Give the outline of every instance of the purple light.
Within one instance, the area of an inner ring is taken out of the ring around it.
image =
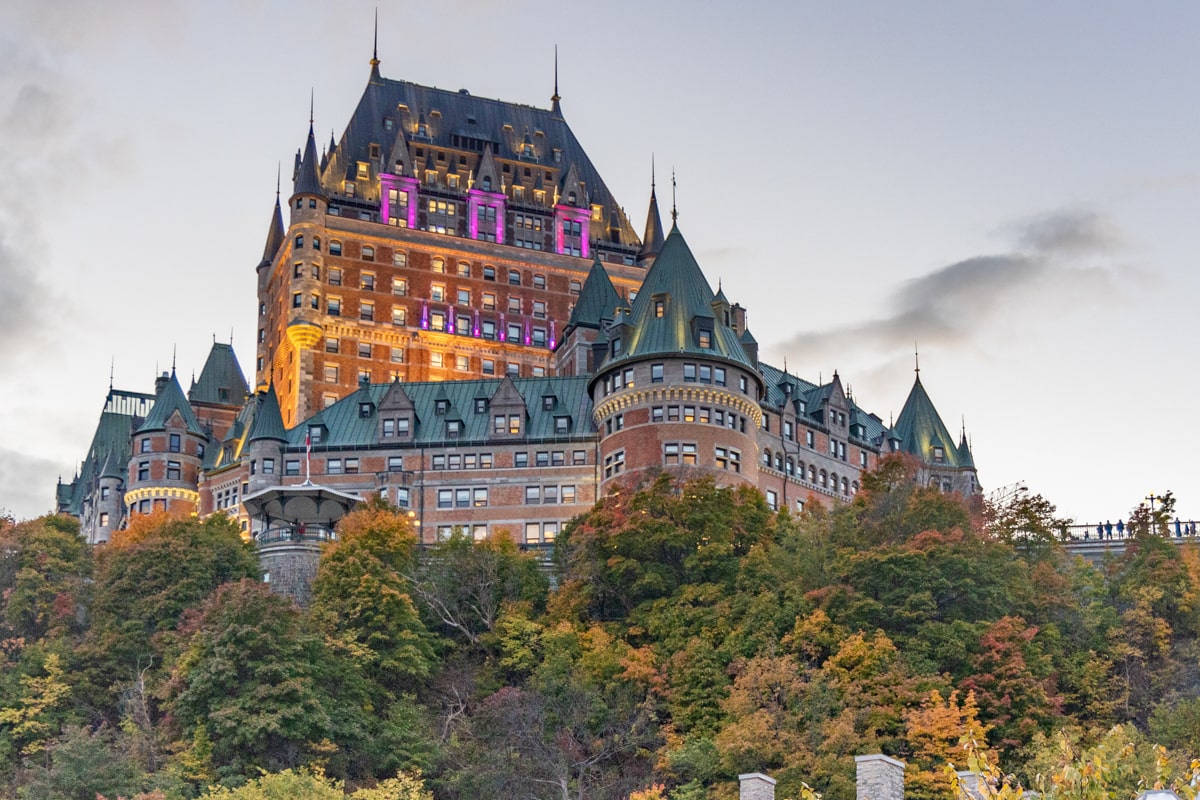
[[[428,330],[430,325],[429,318],[429,311],[427,303],[422,303],[421,319],[420,324],[421,328]]]

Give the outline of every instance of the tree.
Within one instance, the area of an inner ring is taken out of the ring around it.
[[[183,627],[184,648],[173,668],[166,692],[167,707],[188,738],[203,724],[211,744],[211,759],[221,777],[252,776],[258,769],[277,770],[303,765],[327,749],[332,727],[328,700],[318,685],[318,677],[328,657],[319,638],[305,630],[301,612],[287,599],[273,593],[262,583],[246,580],[221,586],[194,612],[190,613]]]
[[[919,708],[909,708],[904,714],[908,752],[908,768],[905,775],[905,797],[911,800],[947,800],[954,797],[952,783],[944,767],[955,760],[961,752],[961,743],[964,739],[976,742],[983,742],[986,731],[978,719],[978,711],[973,694],[969,693],[961,700],[956,690],[944,699],[940,692],[933,690],[922,702]]]
[[[93,800],[99,795],[116,796],[138,792],[147,787],[147,776],[142,773],[124,748],[120,738],[105,726],[95,730],[71,725],[62,737],[48,746],[45,758],[33,760],[21,776],[18,797],[30,800]]]
[[[460,529],[456,529],[449,538],[426,549],[409,573],[412,590],[431,623],[441,628],[445,634],[472,647],[479,646],[482,638],[494,632],[505,606],[514,603],[526,603],[532,610],[543,607],[548,587],[546,578],[539,568],[534,555],[521,552],[514,541],[501,530],[482,541],[475,541]]]
[[[362,663],[372,681],[388,692],[399,692],[411,679],[427,676],[433,668],[434,656],[431,640],[408,593],[408,584],[403,574],[411,567],[415,539],[404,517],[395,510],[377,504],[349,513],[338,524],[338,540],[328,545],[322,555],[313,585],[313,619],[324,619],[330,632],[363,649]]]
[[[75,634],[82,630],[90,577],[92,571],[91,552],[78,532],[78,522],[65,517],[47,516],[41,518],[0,528],[0,620],[4,624],[0,638],[32,643],[45,637]]]

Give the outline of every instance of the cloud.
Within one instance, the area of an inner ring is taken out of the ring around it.
[[[1106,297],[1113,295],[1118,271],[1111,260],[1125,245],[1114,222],[1092,211],[1067,210],[1033,216],[1003,228],[1012,242],[1008,252],[966,258],[894,287],[887,298],[885,315],[831,330],[801,332],[771,349],[783,352],[821,352],[826,346],[877,353],[890,351],[899,345],[969,346],[984,324],[1010,314],[1018,314],[1032,302],[1056,298],[1067,289],[1079,295]]]
[[[61,466],[45,459],[0,447],[0,487],[4,488],[0,496],[0,508],[8,509],[19,519],[35,517],[51,510],[54,502],[53,491]],[[66,481],[71,476],[63,476]]]

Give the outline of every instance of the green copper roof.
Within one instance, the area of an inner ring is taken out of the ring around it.
[[[631,329],[620,353],[613,361],[659,354],[674,354],[685,353],[725,359],[753,370],[753,365],[734,330],[716,318],[712,306],[714,295],[695,258],[677,227],[673,227],[640,287],[629,318]],[[709,347],[701,347],[701,330],[709,334]]]
[[[641,249],[638,254],[639,262],[657,255],[664,243],[663,227],[659,211],[653,179],[646,224]]]
[[[616,309],[624,304],[597,256],[593,263],[582,287],[579,298],[569,318],[567,327],[584,327],[597,329],[601,327],[601,321],[605,319],[612,320]]]
[[[202,436],[206,435],[186,399],[174,371],[170,376],[157,396],[153,407],[143,423],[138,429],[137,433],[165,429],[167,422],[175,411],[179,412],[189,432]]]
[[[586,376],[400,383],[404,394],[412,403],[412,435],[404,440],[388,439],[386,444],[418,446],[453,443],[462,444],[491,442],[492,425],[491,400],[509,380],[525,404],[522,440],[551,440],[567,441],[574,437],[586,438],[594,434]],[[367,446],[381,444],[378,407],[393,384],[365,385],[287,432],[288,447],[303,450],[309,426],[320,425],[325,427],[321,442],[313,448]],[[570,417],[569,434],[556,433],[556,417]],[[446,422],[461,421],[458,436],[448,435]],[[438,412],[438,400],[444,401],[444,411]],[[547,410],[548,397],[554,398]]]
[[[282,419],[281,411],[273,383],[265,394],[259,396],[247,441],[268,440],[288,441],[288,435]]]
[[[214,343],[198,380],[189,392],[190,402],[242,406],[249,390],[243,373],[230,344]]]
[[[934,463],[934,446],[943,449],[943,465],[951,467],[965,467],[959,457],[959,450],[925,390],[918,376],[894,427],[902,451],[916,456],[925,463]]]

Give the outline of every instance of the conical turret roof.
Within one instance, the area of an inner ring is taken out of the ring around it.
[[[265,394],[261,395],[257,401],[257,406],[247,441],[252,442],[259,440],[273,440],[286,442],[288,438],[276,392],[272,383]]]
[[[663,246],[664,240],[663,227],[657,201],[655,188],[652,180],[652,187],[644,235],[642,239],[642,246],[637,257],[639,262],[656,256]]]
[[[269,265],[273,262],[283,243],[286,235],[282,219],[280,199],[278,192],[264,248],[261,265]]]
[[[678,228],[673,226],[652,266],[648,271],[634,303],[630,317],[631,332],[622,357],[640,357],[652,354],[670,354],[687,353],[725,359],[753,369],[752,364],[733,329],[715,318],[712,306],[714,295],[695,258]],[[708,333],[707,347],[702,340],[702,332]]]
[[[943,460],[939,463],[953,467],[964,466],[959,460],[953,437],[945,425],[928,395],[918,375],[903,408],[895,422],[894,429],[902,451],[916,456],[926,463],[933,463],[935,447],[942,448]]]
[[[177,410],[189,432],[201,436],[205,435],[199,422],[189,404],[178,381],[176,374],[172,372],[169,379],[165,381],[155,400],[153,407],[143,423],[138,429],[138,433],[165,429],[167,422]]]
[[[318,195],[322,193],[318,169],[318,159],[313,128],[311,122],[307,140],[295,183],[294,194],[314,194]]]
[[[615,309],[622,305],[621,299],[597,256],[594,260],[582,287],[578,302],[575,305],[568,321],[568,327],[584,327],[597,329],[601,327],[601,320],[614,318]]]

